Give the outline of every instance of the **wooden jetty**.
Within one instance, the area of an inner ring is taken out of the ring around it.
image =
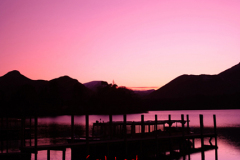
[[[38,123],[37,117],[34,118],[34,127],[30,126],[30,130],[34,130],[34,145],[26,145],[26,135],[25,118],[21,118],[21,143],[19,156],[25,157],[21,159],[30,159],[32,153],[35,153],[35,160],[37,160],[37,152],[43,150],[47,150],[47,159],[50,160],[50,150],[57,150],[62,151],[62,159],[65,160],[65,156],[66,148],[71,148],[71,156],[72,160],[83,160],[87,159],[92,160],[102,159],[114,160],[118,159],[119,160],[132,159],[136,160],[155,159],[173,159],[188,156],[193,153],[201,152],[202,160],[205,160],[205,151],[215,149],[215,159],[217,160],[217,149],[216,116],[213,114],[214,129],[213,133],[204,133],[203,115],[199,115],[200,121],[200,133],[191,133],[189,127],[189,116],[187,115],[184,121],[184,115],[181,115],[181,120],[172,120],[170,114],[167,120],[158,120],[157,114],[154,121],[144,121],[144,115],[141,115],[141,121],[135,122],[131,121],[127,121],[127,115],[123,115],[123,121],[112,121],[112,115],[109,115],[109,122],[101,123],[97,121],[93,123],[91,137],[89,131],[89,115],[85,115],[85,128],[86,136],[84,142],[74,138],[74,115],[71,116],[71,140],[69,143],[52,145],[38,145],[38,135],[37,131]],[[1,160],[5,157],[17,156],[6,152],[4,153],[1,149],[0,158]],[[195,139],[201,139],[201,147],[195,147]],[[209,139],[209,144],[205,144],[203,140],[207,138]],[[174,124],[180,124],[180,127],[174,127]],[[1,135],[1,146],[3,146],[3,139]],[[212,138],[216,139],[214,145],[212,143]],[[141,130],[136,131],[136,126]],[[30,117],[30,122],[33,120]]]

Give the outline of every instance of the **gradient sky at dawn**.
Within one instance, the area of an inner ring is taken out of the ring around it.
[[[18,70],[24,75],[32,79],[42,79],[49,80],[66,74],[82,83],[94,80],[104,80],[111,83],[113,79],[118,86],[137,87],[160,87],[181,74],[216,74],[240,62],[240,0],[203,0],[199,1],[189,0],[95,0],[77,0],[73,1],[59,0],[40,0],[36,1],[30,0],[0,0],[0,77],[12,70]]]

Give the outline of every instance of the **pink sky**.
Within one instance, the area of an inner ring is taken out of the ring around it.
[[[0,0],[0,77],[12,70],[18,70],[23,74],[32,79],[43,79],[48,80],[66,75],[79,80],[79,82],[84,83],[94,80],[104,80],[111,83],[113,79],[118,86],[137,87],[160,87],[181,74],[216,74],[240,62],[240,0],[202,0],[197,2],[192,0],[130,0],[126,1],[114,0],[77,0],[73,1],[59,0],[46,0],[36,1],[28,0],[14,1]]]

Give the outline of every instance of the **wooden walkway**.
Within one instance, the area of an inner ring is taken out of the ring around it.
[[[64,144],[48,145],[30,146],[20,147],[22,148],[20,148],[22,152],[35,153],[37,152],[35,151],[48,150],[64,150],[67,148],[81,147],[81,146],[85,147],[86,146],[86,142],[80,142],[76,143],[70,143]],[[144,141],[157,140],[159,141],[169,139],[173,140],[176,139],[181,139],[183,138],[182,135],[175,135],[171,136],[165,136],[157,137],[157,139],[154,137],[135,138],[128,139],[127,142],[135,142]],[[124,142],[124,139],[116,139],[112,140],[104,140],[94,141],[90,141],[88,145],[107,144],[117,143],[121,143]],[[211,138],[216,136],[216,135],[212,133],[207,133],[209,134],[202,134],[204,135],[198,134],[189,134],[184,137],[186,139],[204,138]],[[204,145],[207,146],[209,145]]]
[[[98,123],[100,122],[93,123],[92,133],[92,137],[89,137],[89,115],[86,115],[85,123],[86,129],[85,131],[86,135],[84,142],[74,142],[74,117],[72,114],[71,121],[71,142],[66,144],[46,145],[37,145],[38,137],[37,128],[38,124],[37,117],[34,118],[34,146],[26,146],[25,141],[25,118],[21,121],[22,125],[21,133],[22,133],[20,150],[23,155],[35,153],[35,160],[37,160],[37,152],[43,150],[47,150],[47,159],[50,160],[50,150],[57,150],[62,151],[62,159],[65,160],[65,156],[66,148],[71,148],[71,154],[72,160],[78,159],[89,159],[89,155],[91,160],[100,159],[96,157],[109,156],[108,160],[115,159],[117,157],[134,159],[134,156],[138,156],[139,160],[150,159],[155,156],[164,158],[161,159],[171,159],[174,157],[179,157],[198,152],[201,152],[202,160],[205,160],[204,152],[207,150],[215,149],[215,159],[217,160],[217,144],[216,121],[216,116],[213,114],[214,129],[214,133],[205,133],[203,123],[203,115],[199,115],[200,121],[200,133],[190,133],[189,124],[189,118],[187,114],[187,120],[184,120],[184,115],[181,115],[181,120],[172,120],[170,114],[167,120],[157,120],[157,114],[154,121],[144,121],[144,115],[141,115],[141,122],[132,122],[126,121],[127,117],[123,115],[123,122],[112,122],[112,115],[109,115],[109,122],[105,123]],[[195,139],[201,139],[201,147],[197,148],[195,146]],[[91,141],[95,138],[100,131],[102,136],[100,140]],[[141,131],[136,134],[135,126],[140,125]],[[173,123],[179,123],[182,125],[177,128],[172,126]],[[204,144],[204,139],[209,138],[209,145]],[[127,126],[130,126],[132,132],[127,134]],[[158,125],[163,125],[163,130],[158,129]],[[215,142],[213,146],[211,141],[214,137]],[[144,126],[148,126],[148,131],[147,133]],[[117,133],[120,127],[120,137]],[[154,126],[152,130],[150,130],[150,126]],[[1,154],[5,156],[2,152]]]

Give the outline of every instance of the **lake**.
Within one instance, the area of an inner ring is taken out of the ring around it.
[[[144,120],[155,120],[155,113],[158,117],[158,120],[167,120],[170,113],[172,121],[176,119],[181,119],[181,114],[184,114],[185,120],[188,113],[190,121],[189,125],[192,128],[199,127],[199,114],[203,114],[204,126],[207,127],[213,127],[213,114],[216,114],[218,137],[218,159],[221,160],[229,159],[230,160],[240,160],[240,139],[238,135],[240,135],[240,110],[193,110],[195,111],[189,110],[184,110],[180,111],[151,111],[147,113],[137,114],[131,114],[127,115],[127,121],[141,121],[141,115],[144,115]],[[39,125],[49,125],[53,124],[62,125],[70,125],[71,121],[71,116],[59,116],[52,118],[38,118]],[[97,121],[102,122],[106,122],[110,120],[108,115],[89,115],[90,130],[92,124]],[[52,160],[57,160],[61,159],[62,153],[61,151],[51,151],[50,156]],[[213,150],[205,152],[205,160],[215,160],[215,152],[216,151]],[[74,120],[75,124],[80,125],[85,124],[85,116],[75,116]],[[47,151],[39,151],[38,154],[38,160],[45,160],[47,157]],[[195,154],[191,154],[190,157],[191,160],[201,160],[201,153],[197,153]],[[113,115],[113,121],[123,121],[123,116],[121,115]],[[38,144],[47,144],[51,143],[51,140],[45,139],[39,139],[40,143]],[[71,160],[71,149],[66,149],[66,159]],[[196,147],[200,146],[200,138],[198,142],[197,140],[195,145]],[[32,159],[34,160],[34,155],[32,155]],[[188,157],[185,158],[188,159]]]

